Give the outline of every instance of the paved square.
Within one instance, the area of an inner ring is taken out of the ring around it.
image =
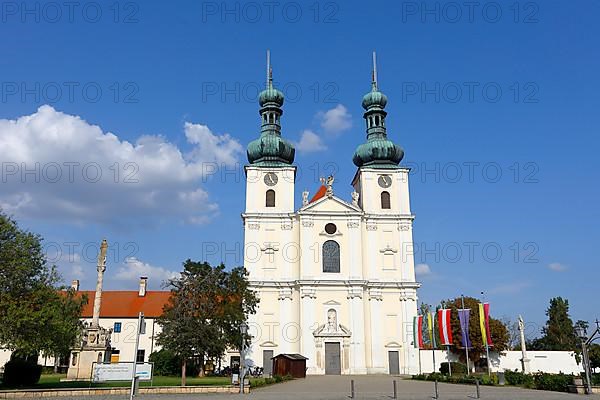
[[[434,386],[432,382],[405,380],[388,376],[312,376],[305,379],[301,379],[257,389],[242,397],[251,400],[313,400],[349,400],[351,379],[355,380],[355,399],[360,400],[373,399],[392,399],[393,379],[397,380],[398,400],[429,400],[433,397]],[[561,399],[586,400],[600,399],[598,395],[590,396],[523,389],[511,387],[487,387],[481,386],[481,400],[534,400],[538,399],[557,400]],[[475,397],[475,387],[466,385],[439,384],[439,400],[467,400]],[[228,400],[239,399],[243,396],[237,395],[146,395],[137,397],[138,400],[154,400],[158,399],[173,400],[201,399],[210,400]],[[121,396],[92,396],[92,400],[121,400],[129,397]],[[62,397],[66,400],[75,400],[75,398]]]

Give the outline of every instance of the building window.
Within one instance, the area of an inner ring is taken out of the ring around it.
[[[384,209],[391,209],[390,195],[389,192],[385,191],[384,190],[381,194],[381,208]]]
[[[136,362],[139,363],[143,363],[145,360],[145,350],[143,349],[138,349],[136,358]]]
[[[325,231],[326,233],[331,235],[336,233],[337,229],[336,225],[332,223],[327,223],[325,226]]]
[[[270,189],[271,190],[267,190],[266,195],[266,207],[275,207],[275,191]]]
[[[329,240],[324,243],[322,248],[323,266],[323,272],[330,273],[340,273],[340,247],[337,241]]]
[[[121,322],[116,322],[114,323],[113,332],[115,333],[119,333],[121,332],[122,324]]]

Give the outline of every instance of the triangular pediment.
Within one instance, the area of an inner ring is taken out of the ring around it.
[[[359,207],[349,203],[335,196],[325,196],[317,200],[302,207],[298,212],[300,214],[322,214],[326,213],[331,214],[354,214],[358,215],[362,214],[362,210]]]

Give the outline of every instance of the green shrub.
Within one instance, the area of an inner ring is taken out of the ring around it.
[[[534,381],[533,376],[529,374],[525,374],[517,371],[505,370],[505,377],[507,385],[521,386],[529,388],[534,388]]]
[[[563,373],[557,374],[537,373],[533,375],[533,387],[539,390],[544,390],[562,392],[568,392],[569,388],[567,387],[573,383],[573,375],[561,374]]]
[[[283,381],[283,377],[279,375],[274,375],[274,379],[276,383],[279,383]]]
[[[462,375],[467,373],[467,369],[465,365],[460,363],[455,362],[451,362],[450,365],[452,374]],[[440,373],[447,375],[449,374],[449,363],[447,362],[442,362],[439,369]]]
[[[5,386],[11,387],[16,386],[34,385],[39,381],[43,367],[34,362],[18,359],[13,359],[6,363],[4,367],[3,384]]]
[[[265,383],[266,385],[270,385],[274,383],[275,383],[275,379],[270,377],[266,377],[268,378],[265,378]]]
[[[592,384],[596,386],[600,386],[600,374],[593,374],[592,377]]]
[[[149,357],[149,362],[154,362],[154,367],[153,374],[160,376],[181,376],[181,362],[179,357],[178,357],[168,350],[163,349],[156,352],[151,353]]]
[[[480,384],[485,385],[491,386],[499,384],[498,383],[498,377],[495,373],[490,375],[484,374],[479,378],[480,380]]]

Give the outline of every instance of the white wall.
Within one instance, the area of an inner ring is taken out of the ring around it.
[[[528,351],[527,355],[529,359],[530,370],[532,373],[539,372],[554,373],[577,374],[583,371],[581,364],[577,364],[574,353],[566,351]],[[514,370],[521,371],[521,361],[522,355],[521,351],[508,351],[500,356],[495,352],[490,353],[491,365],[492,372],[501,372],[505,370]],[[430,373],[434,371],[433,364],[433,356],[431,350],[420,350],[421,368],[422,373]],[[448,361],[447,352],[442,350],[436,350],[435,353],[436,364],[435,371],[439,373],[440,363]],[[458,356],[451,354],[451,362],[458,362]]]

